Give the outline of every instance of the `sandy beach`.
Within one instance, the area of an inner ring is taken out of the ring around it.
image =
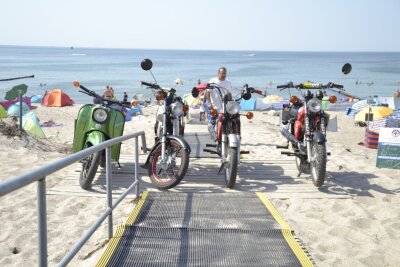
[[[296,235],[303,243],[317,266],[400,266],[400,170],[380,169],[375,167],[377,150],[367,148],[357,144],[364,141],[364,128],[354,126],[353,120],[345,117],[343,112],[330,112],[331,117],[337,116],[338,131],[327,133],[329,157],[326,184],[319,191],[318,197],[297,196],[293,197],[287,196],[275,197],[272,193],[270,200],[293,229]],[[36,105],[33,110],[41,122],[52,120],[61,126],[42,128],[48,138],[40,143],[30,139],[10,138],[0,133],[0,181],[4,181],[67,156],[72,145],[74,120],[81,105],[68,107],[52,108]],[[0,266],[30,266],[37,265],[37,236],[36,184],[33,184],[0,198],[0,219],[2,223],[0,234]],[[106,201],[101,198],[47,195],[48,224],[48,261],[50,266],[54,265],[63,258],[70,249],[105,209]],[[246,157],[256,160],[287,159],[275,146],[286,142],[279,132],[278,117],[269,115],[264,111],[255,111],[254,119],[250,121],[242,119],[242,148],[251,152]],[[107,242],[107,225],[105,222],[69,266],[93,266],[104,249]],[[153,144],[154,136],[153,129],[156,106],[143,108],[143,116],[126,123],[125,134],[145,130],[148,146]],[[134,205],[131,200],[125,200],[113,214],[115,225],[123,223]],[[67,173],[71,173],[78,165],[72,165],[46,178],[47,190],[58,185]],[[246,185],[246,177],[239,179],[238,184]],[[206,125],[194,125],[193,130],[197,127],[206,130]],[[78,184],[78,172],[75,179],[68,182]],[[335,193],[339,188],[343,198],[338,197]],[[304,183],[311,184],[311,180],[304,178]],[[129,149],[123,146],[122,153]]]

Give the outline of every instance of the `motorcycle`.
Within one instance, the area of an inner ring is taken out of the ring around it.
[[[287,146],[276,146],[287,150],[291,142],[293,152],[283,151],[280,153],[290,156],[295,156],[297,169],[299,170],[298,177],[303,173],[311,173],[313,183],[316,187],[320,187],[324,184],[326,173],[327,156],[331,154],[326,150],[326,129],[330,116],[321,109],[321,102],[324,95],[323,90],[330,90],[339,94],[348,95],[344,91],[344,86],[330,82],[325,85],[318,83],[301,83],[296,85],[290,82],[276,87],[281,90],[295,88],[303,98],[303,101],[294,95],[290,97],[289,105],[283,108],[282,113],[282,122],[285,126],[280,129],[281,134],[288,140]],[[342,72],[346,75],[350,73],[352,68],[351,63],[346,63],[342,68]],[[329,103],[335,103],[338,99],[334,95],[329,97]],[[315,95],[309,90],[318,90]]]
[[[167,103],[167,111],[166,109],[167,117],[166,124],[164,124],[164,120],[163,118],[165,109],[164,105],[160,105],[157,110],[156,115],[156,121],[154,126],[155,138],[155,142],[157,142],[162,138],[164,125],[166,129],[168,135],[171,135],[183,137],[184,136],[185,122],[185,118],[190,107],[185,103],[181,97],[176,95],[176,90],[173,88],[160,88],[156,89],[152,88],[152,89],[157,101],[162,100],[160,98],[160,94],[166,94],[170,93],[170,97],[166,100],[170,103]],[[159,92],[162,91],[162,93]]]
[[[103,97],[81,85],[79,82],[75,81],[73,86],[80,88],[79,92],[86,94],[94,98],[98,104],[86,104],[79,110],[78,115],[75,121],[73,145],[72,152],[74,153],[116,137],[122,136],[123,134],[125,120],[125,116],[122,111],[123,106],[124,107],[130,108],[132,103],[128,102],[112,100]],[[79,182],[82,189],[89,189],[95,176],[99,165],[103,167],[105,166],[105,149],[89,156],[82,160],[82,168],[80,173]],[[111,147],[111,158],[119,164],[119,160],[121,144],[116,144]]]
[[[172,115],[177,117],[180,113],[184,112],[182,103],[176,101],[175,89],[171,88],[169,89],[161,88],[157,83],[150,83],[142,81],[141,84],[155,91],[157,101],[163,101],[162,116],[157,111],[157,120],[162,121],[162,125],[166,125],[166,127],[162,127],[162,134],[156,141],[154,145],[151,149],[146,161],[141,167],[148,169],[148,173],[151,180],[159,189],[169,189],[179,184],[186,174],[189,162],[189,157],[191,150],[189,144],[181,137],[171,134],[175,133],[168,124]],[[144,59],[141,63],[142,69],[151,73],[152,63],[151,59]]]
[[[243,99],[247,100],[251,98],[251,94],[254,93],[263,94],[263,92],[248,86],[247,84],[244,85],[239,98],[235,99],[231,99],[230,95],[223,95],[222,91],[227,90],[217,84],[211,83],[207,85],[207,89],[217,90],[218,94],[222,100],[222,110],[220,114],[218,114],[218,119],[215,132],[216,132],[216,144],[206,144],[206,147],[213,147],[217,150],[203,149],[203,151],[220,156],[221,160],[221,165],[219,169],[218,174],[225,168],[225,182],[228,188],[233,188],[236,182],[238,164],[240,163],[240,154],[245,154],[249,151],[240,151],[241,134],[240,121],[240,100]],[[192,91],[192,96],[196,98],[199,96],[199,88],[194,87]],[[217,109],[213,108],[210,112],[211,116],[217,116]],[[248,112],[245,116],[250,120],[254,116],[252,112]]]

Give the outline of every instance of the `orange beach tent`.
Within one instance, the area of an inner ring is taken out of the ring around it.
[[[60,89],[54,89],[50,92],[45,94],[42,100],[42,105],[53,107],[59,107],[73,105],[74,103],[74,101],[66,94]]]

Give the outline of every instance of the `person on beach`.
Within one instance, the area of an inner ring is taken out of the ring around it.
[[[227,74],[227,69],[224,67],[220,67],[218,70],[218,75],[210,80],[209,83],[214,83],[223,88],[220,91],[222,96],[222,100],[217,89],[207,89],[205,93],[205,99],[206,103],[205,106],[208,116],[209,121],[208,125],[208,129],[212,138],[215,139],[216,135],[215,132],[215,128],[217,116],[212,116],[210,112],[213,108],[217,108],[217,114],[222,111],[223,97],[227,95],[232,98],[232,86],[230,81],[226,78]]]
[[[124,92],[123,99],[124,102],[127,102],[128,100],[128,96],[126,92]]]
[[[104,90],[103,93],[103,98],[105,98],[111,100],[115,100],[114,91],[112,88],[112,87],[107,86]]]

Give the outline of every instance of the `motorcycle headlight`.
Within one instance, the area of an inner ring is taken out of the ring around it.
[[[229,114],[233,115],[239,113],[240,109],[240,104],[234,101],[229,101],[226,105],[226,110]]]
[[[183,116],[184,114],[183,108],[183,104],[180,102],[176,102],[172,104],[171,103],[171,108],[173,113],[176,117]]]
[[[317,99],[318,98],[314,98],[312,99],[307,103],[307,107],[311,112],[315,113],[320,111],[321,109],[321,100]]]
[[[99,108],[95,110],[94,109],[93,115],[93,119],[98,123],[103,123],[107,120],[108,116],[108,112],[104,109],[103,108]]]

